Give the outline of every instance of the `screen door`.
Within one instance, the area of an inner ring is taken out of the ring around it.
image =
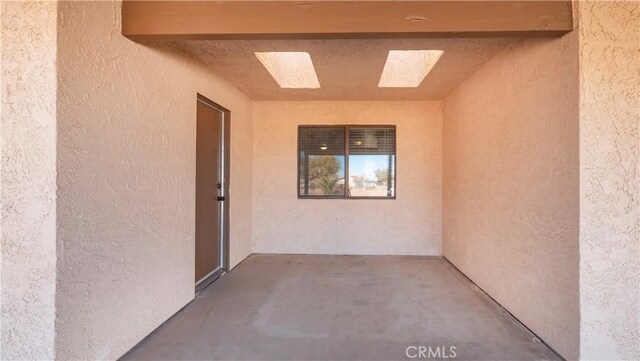
[[[225,169],[228,165],[225,161],[227,152],[225,148],[228,143],[225,135],[228,112],[200,95],[197,102],[196,157],[196,188],[195,277],[196,286],[210,283],[223,273],[226,267],[227,250],[225,246],[226,224],[226,212],[225,207],[227,202]]]

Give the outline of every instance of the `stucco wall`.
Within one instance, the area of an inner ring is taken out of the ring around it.
[[[609,2],[579,1],[578,5],[580,46],[580,258],[581,359],[611,359],[640,360],[640,352],[640,120],[640,2]]]
[[[573,32],[560,39],[521,39],[495,57],[444,100],[443,238],[444,256],[568,360],[577,358],[579,337],[578,288],[578,225],[579,214],[578,171],[578,77],[577,34]]]
[[[56,91],[56,2],[11,2],[1,1],[1,32],[2,40],[1,76],[2,80],[0,137],[1,161],[0,165],[1,209],[0,231],[1,235],[1,263],[2,285],[0,291],[1,313],[1,359],[52,359],[54,354],[54,311],[56,251],[56,183],[55,133]]]
[[[442,122],[440,102],[337,102],[254,102],[254,252],[279,253],[354,254],[441,255],[441,142]],[[397,200],[319,200],[297,199],[297,128],[302,124],[397,124]]]
[[[231,140],[231,264],[235,265],[251,252],[251,154],[252,137],[250,100],[229,84],[199,64],[191,62],[172,49],[159,49],[133,43],[120,35],[120,2],[60,2],[58,29],[58,241],[56,356],[60,359],[115,359],[123,354],[194,297],[194,282],[196,94],[200,93],[232,111]]]

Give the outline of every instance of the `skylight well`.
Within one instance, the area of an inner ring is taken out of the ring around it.
[[[321,88],[309,53],[305,52],[254,52],[256,56],[263,65],[269,72],[281,88],[310,89],[314,89]]]
[[[440,50],[390,50],[379,82],[378,87],[383,88],[407,88],[418,87],[440,58],[444,51]]]

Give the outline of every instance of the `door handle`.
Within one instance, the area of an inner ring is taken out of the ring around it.
[[[225,197],[223,196],[218,196],[217,199],[219,201],[225,201]]]

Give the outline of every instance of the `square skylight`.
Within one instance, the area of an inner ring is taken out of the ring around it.
[[[309,53],[305,52],[255,52],[255,55],[275,80],[281,88],[312,89],[321,88]]]
[[[409,88],[418,87],[440,58],[444,51],[440,50],[390,50],[379,82],[378,87],[385,88]]]

